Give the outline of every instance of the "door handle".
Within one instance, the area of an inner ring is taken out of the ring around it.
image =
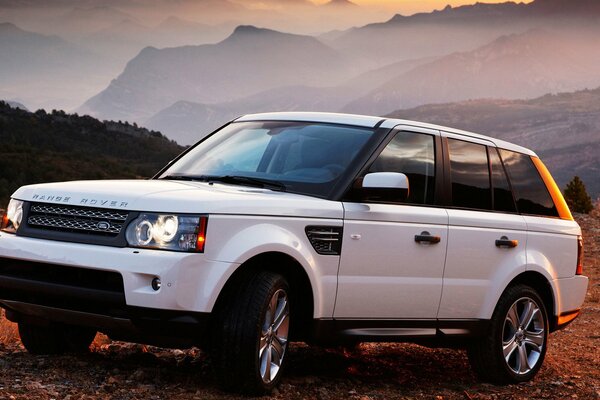
[[[502,247],[513,248],[518,246],[518,240],[509,240],[507,236],[503,236],[495,241],[495,245],[498,247]]]
[[[441,241],[441,237],[440,236],[432,235],[428,232],[424,231],[419,234],[420,235],[415,235],[414,240],[418,243],[428,243],[435,244],[440,242]]]

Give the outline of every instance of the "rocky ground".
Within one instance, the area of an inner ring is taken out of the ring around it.
[[[291,349],[287,375],[272,397],[280,399],[435,399],[600,399],[600,252],[600,208],[591,214],[575,216],[584,230],[585,250],[585,274],[591,278],[582,315],[567,328],[552,335],[544,367],[532,382],[504,387],[479,383],[471,372],[464,352],[444,349],[431,349],[409,344],[363,344],[352,351],[330,350],[295,343]],[[74,356],[32,356],[25,351],[20,343],[14,325],[4,319],[0,324],[0,399],[235,399],[240,397],[222,392],[217,388],[206,356],[196,349],[181,351],[156,348],[110,341],[106,336],[98,335],[89,354]]]

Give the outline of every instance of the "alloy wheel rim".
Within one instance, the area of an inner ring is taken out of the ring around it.
[[[542,310],[535,301],[527,297],[523,297],[514,302],[509,309],[505,318],[503,329],[502,344],[503,355],[506,363],[512,372],[518,375],[525,375],[538,365],[542,353],[544,349],[546,329]]]
[[[270,383],[275,379],[281,368],[285,354],[288,342],[289,324],[289,303],[287,294],[285,290],[279,288],[272,296],[264,315],[261,331],[258,356],[261,377],[264,383]]]

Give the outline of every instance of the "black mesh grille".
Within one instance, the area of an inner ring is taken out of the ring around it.
[[[27,223],[30,227],[38,229],[66,232],[79,233],[85,233],[95,235],[111,237],[116,237],[121,231],[128,216],[128,212],[104,209],[69,206],[61,206],[39,203],[32,203],[27,219]]]
[[[126,306],[125,301],[123,278],[120,273],[86,268],[71,267],[23,260],[0,258],[0,299],[15,301],[77,311],[90,312],[105,315],[119,315]]]
[[[341,253],[342,235],[343,227],[319,226],[307,226],[305,230],[311,244],[318,254],[327,255],[338,255]]]

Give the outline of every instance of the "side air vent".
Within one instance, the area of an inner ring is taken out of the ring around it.
[[[307,236],[313,247],[318,254],[325,255],[340,255],[342,243],[342,235],[343,229],[342,227],[320,226],[307,226],[305,229]]]

